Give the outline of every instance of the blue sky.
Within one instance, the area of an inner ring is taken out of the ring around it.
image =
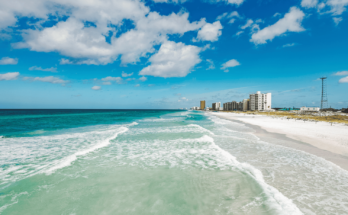
[[[149,1],[111,0],[70,1],[66,0],[13,0],[0,2],[0,108],[167,108],[180,108],[198,106],[200,100],[205,100],[209,106],[214,102],[240,101],[256,91],[272,92],[272,107],[285,107],[320,106],[321,83],[317,78],[327,76],[329,106],[340,108],[348,106],[348,11],[348,0],[264,0],[188,1],[156,0]]]

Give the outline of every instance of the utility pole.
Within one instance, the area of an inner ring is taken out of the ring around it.
[[[322,77],[320,78],[322,81],[322,87],[321,102],[321,110],[325,108],[327,108],[328,102],[327,96],[326,81],[327,77]]]

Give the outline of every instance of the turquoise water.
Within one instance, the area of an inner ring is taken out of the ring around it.
[[[0,111],[0,189],[0,214],[348,214],[348,175],[346,171],[323,159],[295,150],[263,142],[253,135],[252,129],[238,123],[225,120],[199,112],[144,110],[140,111],[112,110],[24,110],[20,111]]]

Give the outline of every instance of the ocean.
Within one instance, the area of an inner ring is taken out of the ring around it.
[[[243,124],[226,120],[198,111],[154,110],[0,110],[0,214],[53,214],[162,214],[231,214],[236,215],[243,214],[277,214],[348,214],[348,172],[332,163],[311,154],[262,141],[253,134],[253,129]]]

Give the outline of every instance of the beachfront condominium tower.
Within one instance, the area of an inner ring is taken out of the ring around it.
[[[270,110],[271,108],[271,93],[269,93],[263,94],[259,91],[258,90],[256,94],[250,94],[250,107],[249,109],[253,111],[259,111]]]
[[[243,109],[241,110],[245,111],[249,110],[249,105],[250,107],[249,100],[250,99],[243,99],[242,104],[243,102]]]
[[[201,101],[200,102],[200,109],[203,110],[204,110],[206,106],[205,101],[205,100]]]
[[[221,104],[221,102],[215,102],[217,103],[212,103],[212,109],[215,110],[220,110]]]

